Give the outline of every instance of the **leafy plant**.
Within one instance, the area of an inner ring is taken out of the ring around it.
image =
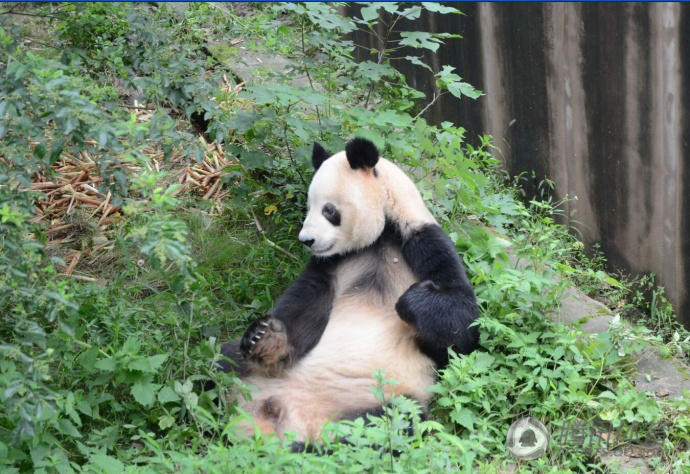
[[[672,313],[654,285],[650,307],[642,294],[604,273],[601,259],[584,257],[581,244],[556,222],[562,203],[552,201],[549,181],[542,182],[543,196],[525,204],[494,156],[490,136],[468,139],[463,128],[447,123],[432,127],[422,117],[426,108],[444,94],[471,99],[480,94],[447,65],[433,71],[438,86],[431,98],[409,86],[394,65],[403,60],[429,69],[422,56],[454,35],[398,30],[405,20],[419,18],[423,9],[438,14],[459,14],[457,9],[437,4],[370,3],[348,18],[335,4],[310,3],[246,7],[199,3],[180,11],[164,5],[74,4],[11,7],[0,15],[0,250],[0,454],[1,469],[11,471],[191,471],[475,471],[502,472],[512,461],[504,446],[507,427],[521,416],[534,415],[555,432],[569,419],[621,424],[659,422],[665,427],[666,447],[659,466],[681,466],[688,455],[673,447],[687,443],[687,407],[677,403],[666,405],[633,390],[627,381],[632,351],[657,340],[643,329],[630,330],[616,320],[608,332],[592,337],[549,320],[569,279],[585,283],[594,291],[607,285],[611,299],[655,315],[661,327]],[[290,454],[291,439],[237,434],[245,418],[230,398],[252,392],[234,375],[217,371],[220,342],[240,335],[248,322],[265,314],[302,266],[307,254],[294,237],[301,222],[311,170],[308,158],[314,139],[337,151],[352,134],[371,138],[387,156],[410,170],[428,204],[462,255],[483,313],[479,321],[482,349],[468,356],[453,357],[433,388],[432,418],[421,422],[419,406],[409,399],[384,399],[385,374],[378,374],[377,394],[385,407],[383,416],[331,424],[326,428],[321,445],[327,455]],[[115,244],[106,263],[92,269],[103,285],[74,281],[58,274],[65,265],[32,209],[37,195],[29,191],[34,172],[53,173],[51,166],[63,156],[86,154],[99,165],[103,191],[111,191],[123,209],[123,221],[111,230]],[[230,162],[220,182],[233,192],[211,215],[209,203],[179,192],[175,172],[202,161],[211,141],[223,148]],[[255,70],[256,81],[236,89],[232,66],[242,55],[229,37],[252,49],[277,51],[288,61],[285,71]],[[520,466],[547,472],[601,469],[598,461],[575,449],[556,444],[546,457]],[[357,28],[369,33],[378,44],[367,61],[354,61],[356,45],[346,36]],[[44,41],[24,42],[30,33],[59,38],[59,49]],[[167,160],[151,163],[150,149],[162,150]],[[34,20],[40,29],[11,22],[18,17]],[[140,120],[133,111],[150,109],[150,120]],[[685,332],[670,340],[683,349]]]

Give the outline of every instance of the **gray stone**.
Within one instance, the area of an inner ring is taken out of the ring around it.
[[[638,374],[634,380],[636,388],[641,391],[652,392],[659,397],[668,397],[675,398],[681,396],[684,390],[690,390],[690,369],[682,362],[676,359],[665,359],[658,350],[653,348],[648,348],[638,355],[637,366]],[[558,311],[551,316],[555,321],[579,326],[586,333],[594,334],[606,331],[610,323],[614,318],[610,310],[603,304],[591,298],[576,288],[572,287],[565,290],[561,304]]]
[[[635,385],[638,390],[648,392],[654,392],[657,397],[665,397],[676,398],[682,396],[684,390],[690,390],[690,372],[687,365],[676,359],[672,358],[665,359],[658,351],[649,349],[643,352],[640,356],[637,362],[638,374],[635,379]]]
[[[633,457],[613,451],[601,456],[601,460],[612,472],[629,474],[627,473],[633,473],[646,474],[655,472],[649,467],[646,457]]]
[[[636,363],[637,373],[634,383],[637,390],[652,393],[659,398],[667,397],[674,398],[682,396],[684,390],[690,390],[690,370],[686,364],[674,358],[664,358],[657,348],[648,348],[640,352]],[[558,311],[551,315],[553,321],[579,326],[586,333],[594,334],[606,331],[614,317],[610,310],[603,304],[591,298],[576,288],[571,287],[564,292],[562,301]],[[654,471],[648,465],[648,459],[660,455],[661,448],[657,442],[652,441],[628,446],[602,454],[600,459],[612,472],[631,473],[650,473]]]
[[[570,287],[564,291],[562,301],[557,313],[553,314],[552,317],[556,322],[567,323],[580,326],[586,333],[598,333],[608,330],[608,324],[613,318],[609,309],[601,303],[591,298],[576,288]]]

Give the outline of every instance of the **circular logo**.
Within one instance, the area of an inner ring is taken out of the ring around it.
[[[513,456],[522,460],[533,460],[543,455],[547,448],[550,440],[550,434],[544,425],[538,420],[532,417],[525,417],[514,422],[510,427],[507,434],[506,445]]]

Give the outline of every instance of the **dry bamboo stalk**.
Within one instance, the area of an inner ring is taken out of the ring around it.
[[[78,251],[75,255],[71,262],[66,270],[66,274],[70,276],[73,272],[76,266],[82,255],[82,251]]]
[[[68,224],[59,225],[51,228],[46,231],[47,234],[51,234],[60,232],[60,231],[68,229],[74,225],[70,223],[66,223]]]
[[[77,194],[73,194],[71,198],[66,212],[65,213],[65,214],[69,214],[75,201],[76,195]]]
[[[113,211],[114,207],[112,206],[106,206],[106,208],[105,208],[102,216],[99,220],[99,225],[103,225],[105,221],[109,214]]]
[[[103,194],[94,187],[87,183],[80,183],[83,189],[84,188],[85,188],[90,191],[99,195],[103,196]]]
[[[89,217],[92,218],[100,211],[103,206],[103,205],[105,202],[104,200],[98,207],[94,209],[94,210],[90,215]]]
[[[106,241],[106,242],[99,244],[91,248],[91,254],[92,254],[105,247],[112,244],[114,242],[110,241]]]
[[[113,206],[109,206],[109,202],[111,198],[111,193],[109,190],[103,203],[102,209],[103,213],[102,217],[99,220],[99,225],[101,225],[109,213],[112,207]],[[98,208],[94,213],[98,212]]]
[[[217,188],[220,182],[220,180],[216,180],[209,190],[204,194],[203,199],[207,199],[212,195],[213,195]]]
[[[63,276],[63,277],[67,276],[78,280],[89,282],[94,282],[99,281],[95,278],[83,275],[76,274],[72,275],[61,273],[62,274],[58,274],[58,276]]]
[[[36,183],[32,183],[30,187],[32,191],[33,190],[40,190],[51,189],[62,186],[62,185],[58,183],[48,182],[38,182]]]
[[[75,193],[74,195],[77,200],[86,204],[90,204],[96,206],[100,206],[102,202],[98,200],[79,193]]]
[[[75,179],[74,177],[70,182],[70,184],[74,184],[80,181],[86,174],[87,176],[87,171],[85,170],[81,170]]]
[[[217,201],[219,198],[219,194],[220,194],[223,183],[219,179],[215,182],[219,184],[218,185],[216,192],[215,191],[214,196],[212,199]]]
[[[46,208],[45,212],[47,212],[60,205],[70,200],[70,197],[65,197],[59,199],[55,201]]]
[[[205,159],[202,163],[202,165],[206,167],[209,173],[210,171],[211,173],[215,171]]]
[[[211,179],[219,177],[221,173],[219,172],[221,171],[215,171],[217,172],[207,174],[205,178],[203,179],[202,184],[203,186],[207,186],[209,182]]]
[[[190,170],[188,174],[188,177],[193,178],[198,181],[202,181],[205,176],[204,174],[195,172],[196,171]]]

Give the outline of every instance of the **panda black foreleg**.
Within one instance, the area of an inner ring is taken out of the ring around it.
[[[255,371],[259,371],[274,377],[289,367],[311,350],[318,342],[327,324],[333,299],[330,271],[333,264],[332,260],[312,258],[303,272],[277,302],[269,315],[250,324],[241,340],[240,350],[243,357]]]
[[[448,348],[452,348],[455,352],[466,354],[472,352],[478,344],[478,331],[476,327],[470,325],[476,318],[477,308],[473,297],[461,294],[456,290],[445,290],[438,287],[431,280],[426,280],[413,285],[401,296],[396,305],[396,309],[401,318],[416,328],[417,332],[417,341],[421,350],[434,360],[439,368],[445,367],[448,361]]]
[[[464,267],[450,239],[437,224],[424,226],[416,231],[403,243],[402,252],[407,263],[420,281],[411,286],[400,298],[396,304],[396,309],[401,318],[416,328],[418,333],[417,340],[421,349],[436,362],[438,367],[444,367],[448,360],[447,349],[451,348],[458,353],[468,353],[474,350],[478,343],[478,331],[476,327],[469,327],[479,314],[473,289],[466,275]]]

